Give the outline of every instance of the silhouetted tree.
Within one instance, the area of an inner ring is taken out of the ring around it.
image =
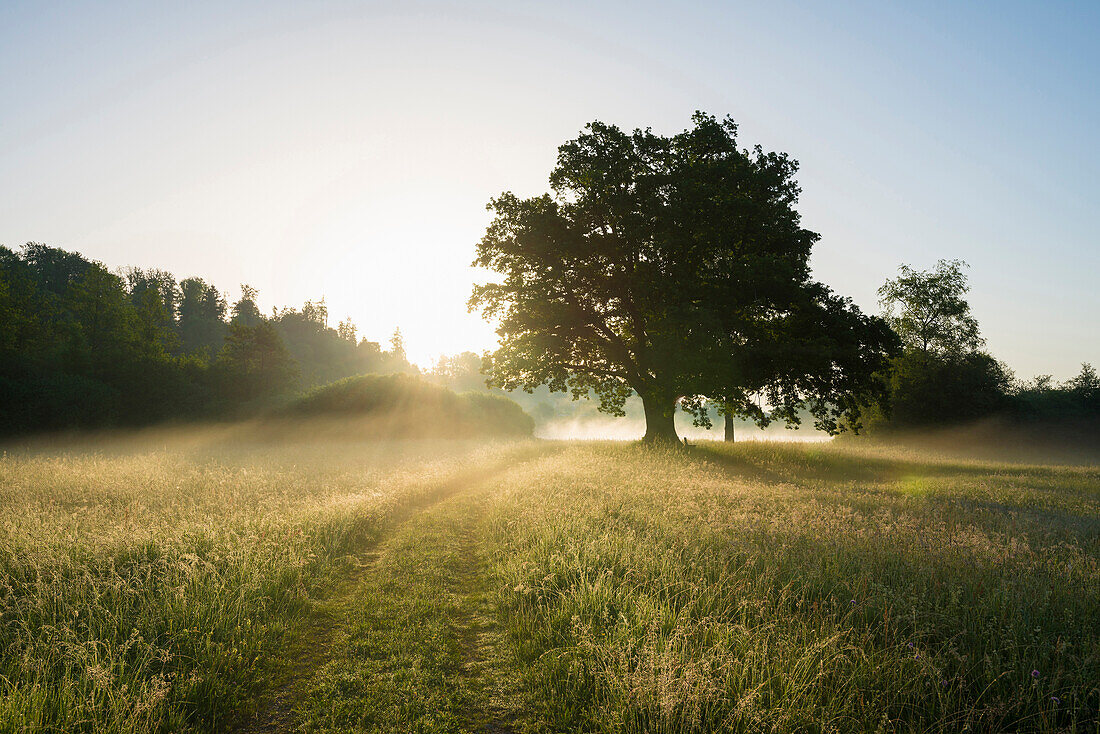
[[[395,361],[403,362],[407,361],[403,337],[399,328],[396,328],[391,336],[390,343],[391,346],[390,353]]]
[[[323,297],[320,301],[307,301],[302,308],[302,314],[305,319],[318,325],[322,330],[328,328],[328,310]]]
[[[878,291],[887,321],[900,338],[905,349],[933,356],[959,355],[977,351],[985,343],[980,336],[977,321],[971,314],[969,304],[965,297],[969,288],[963,269],[968,266],[961,260],[940,260],[933,271],[916,271],[906,264],[899,267],[899,277],[887,281]]]
[[[613,126],[593,121],[579,137],[562,145],[549,180],[554,193],[523,200],[506,192],[488,204],[495,216],[479,246],[474,264],[503,274],[502,282],[476,286],[469,305],[498,320],[501,343],[490,364],[492,383],[509,390],[543,385],[582,397],[594,392],[604,412],[619,414],[632,389],[642,396],[649,440],[676,440],[673,416],[678,403],[708,427],[707,402],[712,399],[762,424],[774,418],[798,423],[800,408],[808,407],[822,430],[838,431],[838,416],[853,417],[875,387],[872,374],[883,367],[896,339],[885,324],[810,279],[808,257],[819,235],[802,228],[794,206],[800,191],[794,179],[797,163],[784,154],[739,149],[734,122],[696,113],[692,128],[669,138],[638,129],[630,135]],[[761,393],[769,410],[751,398]]]
[[[1039,375],[1028,381],[1017,383],[1011,390],[1018,416],[1026,420],[1054,424],[1063,422],[1080,425],[1088,424],[1094,431],[1100,418],[1100,378],[1091,364],[1084,363],[1076,377],[1057,385],[1051,375]]]
[[[451,357],[441,356],[434,366],[429,376],[436,381],[458,392],[486,390],[485,379],[481,372],[483,361],[482,357],[474,352],[466,351]]]
[[[1009,393],[1013,377],[1005,367],[990,355],[977,351],[930,358],[919,351],[909,351],[894,361],[890,377],[891,423],[896,426],[921,427],[961,423],[1005,412],[1011,408]]]
[[[1094,367],[1088,363],[1083,363],[1077,376],[1068,381],[1065,387],[1072,393],[1084,404],[1100,409],[1100,377]]]
[[[180,282],[180,296],[178,326],[184,351],[188,353],[203,353],[213,356],[222,348],[227,332],[225,300],[215,287],[198,278],[189,278]]]
[[[254,326],[264,320],[258,307],[256,299],[259,292],[254,288],[246,284],[241,284],[241,296],[233,305],[230,312],[230,323],[248,326]]]
[[[367,372],[412,370],[405,359],[396,362],[374,342],[356,343],[355,326],[347,319],[339,331],[328,328],[325,301],[308,302],[302,310],[284,309],[267,322],[256,307],[256,290],[246,285],[232,309],[234,331],[227,343],[226,302],[217,289],[196,277],[178,284],[170,272],[127,268],[114,273],[81,255],[31,242],[18,253],[0,245],[0,433],[72,427],[146,423],[169,418],[181,419],[258,410],[295,388],[295,363],[300,361],[313,384]]]
[[[933,270],[921,272],[902,264],[898,278],[887,280],[878,291],[886,319],[904,344],[904,352],[893,360],[890,371],[882,375],[889,389],[889,413],[879,410],[869,412],[868,422],[879,428],[925,427],[970,421],[1008,411],[1012,408],[1010,394],[1013,378],[1008,368],[980,349],[984,341],[966,298],[969,287],[964,270],[967,264],[958,260],[939,260]]]
[[[357,343],[357,327],[350,317],[339,322],[337,329],[337,335],[342,339],[349,342],[353,345]]]

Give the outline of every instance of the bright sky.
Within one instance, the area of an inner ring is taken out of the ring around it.
[[[492,345],[494,333],[464,305],[477,273],[467,268],[487,220],[486,200],[505,189],[527,196],[543,192],[558,146],[593,119],[670,134],[685,128],[694,109],[736,118],[745,144],[786,151],[801,161],[803,223],[823,235],[814,258],[816,276],[867,309],[877,311],[875,289],[904,262],[925,269],[941,258],[963,258],[971,264],[972,304],[992,352],[1026,378],[1040,372],[1070,378],[1083,360],[1100,365],[1100,246],[1095,222],[1100,194],[1100,40],[1100,3],[716,2],[312,2],[62,3],[6,0],[0,4],[0,243],[13,247],[30,240],[76,250],[114,267],[131,264],[204,277],[237,297],[240,282],[258,287],[264,309],[325,297],[334,321],[349,314],[365,336],[382,342],[400,325],[413,361]]]

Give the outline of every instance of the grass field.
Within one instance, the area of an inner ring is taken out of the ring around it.
[[[664,453],[622,443],[511,442],[274,443],[192,437],[11,451],[0,461],[0,731],[619,732],[1100,731],[1100,468],[993,464],[842,445],[712,444]]]

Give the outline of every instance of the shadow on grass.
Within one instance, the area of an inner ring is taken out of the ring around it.
[[[853,495],[845,502],[854,508],[868,504],[864,493],[873,495],[886,494],[919,497],[919,502],[933,515],[951,522],[951,518],[966,517],[968,522],[987,531],[1016,534],[1046,543],[1056,539],[1092,544],[1100,541],[1100,472],[1087,467],[1056,467],[910,459],[804,447],[728,445],[694,445],[687,460],[718,470],[734,479],[841,491],[859,484],[860,496]],[[969,490],[977,484],[983,485],[982,493],[1011,488],[1017,491],[1018,500],[969,495]],[[934,479],[947,480],[915,495],[912,489]]]
[[[987,465],[950,461],[914,460],[803,447],[769,446],[764,448],[746,445],[696,445],[688,456],[697,461],[705,461],[738,477],[758,479],[772,483],[803,485],[813,482],[832,482],[837,483],[860,482],[886,483],[899,481],[907,477],[985,476],[1002,471],[1014,474],[1042,477],[1055,476],[1059,470],[1048,467]]]

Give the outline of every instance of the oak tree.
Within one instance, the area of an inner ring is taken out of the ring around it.
[[[667,138],[643,129],[630,133],[597,121],[560,147],[550,181],[552,192],[526,199],[504,192],[487,206],[495,215],[477,249],[474,265],[498,272],[499,280],[475,286],[469,305],[499,323],[500,346],[488,361],[490,383],[508,390],[543,385],[578,396],[596,395],[602,411],[622,416],[624,401],[635,391],[644,401],[648,441],[677,440],[673,418],[677,404],[694,415],[698,424],[709,425],[707,406],[715,402],[727,413],[749,417],[761,424],[777,419],[795,423],[807,408],[822,430],[837,431],[875,389],[874,372],[883,368],[896,340],[886,324],[811,279],[808,258],[818,235],[802,227],[795,206],[800,190],[794,179],[797,163],[785,154],[738,147],[736,123],[697,112],[689,129]]]

